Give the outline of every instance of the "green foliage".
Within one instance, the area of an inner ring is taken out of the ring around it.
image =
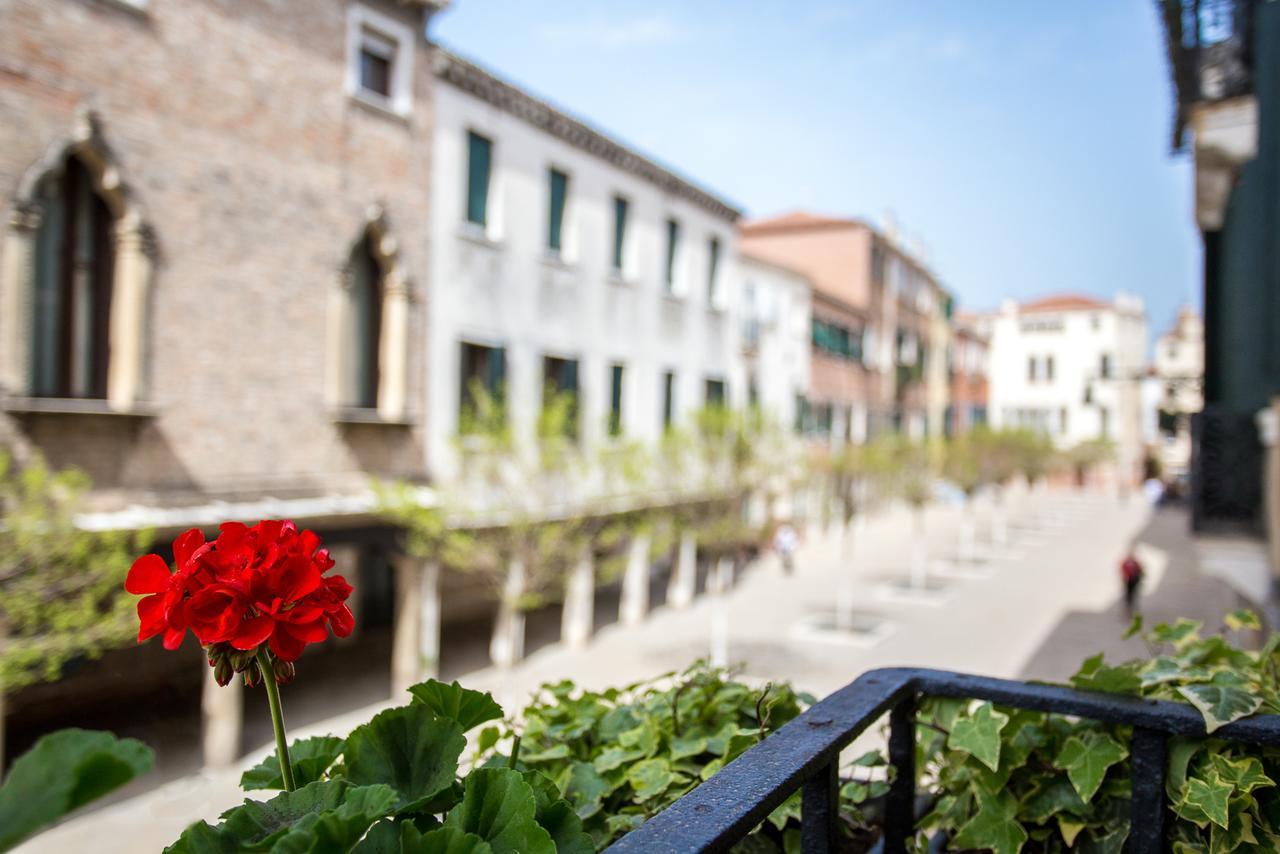
[[[783,685],[752,686],[733,680],[727,672],[699,664],[680,674],[600,692],[579,690],[569,681],[546,685],[517,718],[522,723],[504,728],[499,742],[481,758],[490,766],[505,766],[510,757],[503,745],[519,734],[521,747],[515,767],[527,773],[540,772],[569,801],[597,848],[602,848],[675,801],[767,735],[796,716],[812,700]],[[747,844],[764,851],[782,850],[785,836],[799,828],[798,797],[776,809],[770,820],[755,830]],[[883,793],[884,781],[863,776],[849,781],[842,790],[846,824],[852,829],[865,824],[855,805]],[[861,758],[856,769],[866,773],[884,763],[875,753]]]
[[[914,507],[921,507],[930,499],[933,476],[928,445],[899,434],[884,434],[865,447],[866,467],[883,481],[889,494],[902,499]]]
[[[293,743],[290,757],[302,787],[264,801],[251,800],[222,814],[216,826],[197,821],[167,850],[176,854],[227,854],[245,851],[324,854],[357,850],[361,854],[503,854],[510,851],[543,854],[585,854],[593,849],[572,806],[552,783],[536,772],[482,767],[458,778],[459,761],[467,744],[463,732],[501,716],[501,710],[489,695],[430,680],[411,689],[412,703],[382,712],[345,738],[307,738]],[[248,789],[279,788],[279,774],[269,772],[270,758],[244,774],[241,785]],[[492,748],[492,728],[479,732],[476,747]]]
[[[108,793],[151,769],[154,759],[153,751],[135,739],[118,739],[109,733],[76,729],[65,729],[40,738],[32,748],[14,762],[0,791],[0,851],[8,850],[41,828],[59,819],[68,813]]]
[[[7,453],[0,451],[0,690],[12,691],[32,683],[57,679],[68,662],[81,657],[97,658],[106,650],[131,643],[138,629],[134,598],[124,592],[123,581],[135,555],[148,551],[151,539],[148,533],[92,533],[79,530],[73,522],[89,484],[84,474],[74,470],[51,472],[39,458],[22,468],[15,467]]]
[[[939,796],[934,809],[922,822],[923,831],[953,834],[950,846],[1003,852],[1088,850],[1119,852],[1127,838],[1131,773],[1128,761],[1129,728],[1062,716],[995,707],[988,703],[933,699],[922,706],[918,732],[923,774]],[[1199,622],[1181,620],[1155,627],[1143,635],[1153,656],[1108,666],[1101,655],[1088,658],[1070,681],[1075,688],[1189,703],[1202,714],[1207,737],[1219,727],[1256,712],[1280,713],[1280,634],[1255,653],[1236,648],[1219,635],[1202,636]],[[1203,737],[1170,739],[1167,790],[1175,819],[1170,833],[1174,851],[1278,850],[1280,841],[1280,749],[1250,747]],[[1248,611],[1231,614],[1225,624],[1230,630],[1255,629],[1261,623]],[[1142,622],[1136,619],[1129,633],[1142,633]]]

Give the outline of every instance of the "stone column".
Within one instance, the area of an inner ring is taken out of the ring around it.
[[[396,593],[391,666],[391,694],[393,699],[399,699],[401,694],[417,681],[417,654],[421,600],[421,580],[413,560],[406,556],[401,556],[395,563],[395,589]]]
[[[685,530],[680,536],[677,555],[668,590],[668,601],[673,607],[682,608],[689,606],[695,597],[697,579],[696,556],[696,540],[694,532]]]
[[[407,412],[407,383],[409,316],[410,311],[408,283],[394,273],[387,276],[386,285],[383,295],[380,340],[380,378],[377,401],[379,414],[383,419],[395,421],[403,419]]]
[[[1275,397],[1269,406],[1259,411],[1256,418],[1261,442],[1264,448],[1263,486],[1264,526],[1266,531],[1269,561],[1273,576],[1280,576],[1280,397]]]
[[[147,335],[146,312],[149,296],[154,250],[153,239],[146,227],[127,216],[116,230],[116,252],[109,326],[110,359],[108,366],[108,402],[113,410],[130,411],[142,396]]]
[[[203,658],[200,663],[205,673],[201,699],[203,763],[206,767],[223,768],[233,765],[242,755],[241,747],[243,727],[243,677],[236,673],[226,686],[219,686],[214,677],[214,671]],[[264,674],[264,678],[275,678],[270,674]]]
[[[620,618],[623,624],[631,626],[637,625],[644,620],[649,609],[650,563],[651,536],[647,533],[636,533],[630,542],[628,560],[623,579],[620,607]]]
[[[509,668],[521,660],[523,656],[525,635],[525,616],[518,606],[525,589],[526,573],[523,562],[517,558],[511,561],[499,606],[490,647],[490,653],[493,663],[501,668]]]
[[[17,206],[11,214],[4,240],[3,266],[0,270],[0,347],[0,388],[10,393],[21,395],[29,393],[31,331],[34,282],[36,233],[41,221],[39,206],[29,204]]]
[[[595,591],[593,559],[589,549],[584,549],[582,554],[574,566],[567,580],[562,617],[562,641],[571,648],[580,648],[586,645],[592,635],[594,627],[594,595]]]
[[[711,594],[710,637],[709,662],[714,667],[727,667],[729,663],[729,615],[726,597],[732,586],[733,574],[733,562],[731,558],[723,557],[718,560],[710,577],[708,586]]]

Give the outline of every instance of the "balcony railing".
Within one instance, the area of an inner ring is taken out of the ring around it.
[[[1133,786],[1127,851],[1131,854],[1153,854],[1164,850],[1167,808],[1165,791],[1166,743],[1170,736],[1205,736],[1203,718],[1194,708],[1176,703],[923,669],[884,669],[871,671],[818,703],[722,769],[710,779],[610,847],[609,852],[727,852],[795,791],[802,790],[802,851],[817,854],[838,850],[838,765],[840,752],[885,713],[889,713],[888,754],[894,771],[884,810],[883,851],[887,854],[903,852],[916,824],[915,718],[918,702],[925,697],[979,699],[1014,708],[1074,716],[1133,728],[1130,756]],[[1214,737],[1253,745],[1280,746],[1280,716],[1266,715],[1241,720],[1215,730]]]
[[[1177,102],[1174,132],[1174,148],[1181,148],[1190,105],[1200,102],[1221,100],[1251,93],[1253,89],[1252,41],[1254,16],[1257,0],[1157,0],[1161,9]]]

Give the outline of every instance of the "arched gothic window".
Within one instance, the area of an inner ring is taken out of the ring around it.
[[[342,406],[352,408],[377,409],[381,372],[382,301],[385,290],[385,270],[375,251],[372,236],[367,232],[353,247],[349,262],[349,279],[343,336],[343,363]]]

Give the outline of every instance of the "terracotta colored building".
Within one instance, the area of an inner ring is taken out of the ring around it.
[[[944,426],[948,435],[958,435],[987,422],[988,378],[987,372],[988,344],[987,337],[976,326],[974,317],[961,313],[955,317],[947,362],[949,398]]]

